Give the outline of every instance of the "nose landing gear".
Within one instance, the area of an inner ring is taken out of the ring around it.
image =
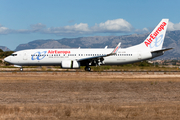
[[[21,66],[20,71],[23,71],[23,68]]]

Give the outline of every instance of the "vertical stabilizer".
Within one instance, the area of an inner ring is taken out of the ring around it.
[[[168,24],[169,19],[162,19],[161,21],[151,33],[146,39],[143,43],[146,47],[150,49],[151,51],[160,50],[162,49],[162,47],[164,40],[166,31]]]

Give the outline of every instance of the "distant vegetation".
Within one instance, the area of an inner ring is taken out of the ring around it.
[[[3,51],[1,48],[0,51],[0,58],[4,58],[12,54],[14,51]]]
[[[1,60],[8,56],[12,54],[14,51],[3,51],[1,48],[0,50],[0,64],[4,65],[3,64],[6,66],[11,64],[8,64],[10,63],[4,62]]]

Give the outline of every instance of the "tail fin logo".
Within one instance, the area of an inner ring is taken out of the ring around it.
[[[145,39],[147,40],[144,42],[147,47],[148,47],[159,34],[163,29],[164,31],[164,27],[168,24],[165,22],[163,22],[157,29],[153,34],[151,34],[149,39]],[[157,39],[156,40],[157,42]]]
[[[151,49],[155,47],[159,47],[163,42],[163,34],[159,36],[155,38],[155,39],[149,46]]]

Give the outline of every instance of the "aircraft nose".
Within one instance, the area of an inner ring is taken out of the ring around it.
[[[5,57],[7,58],[4,58],[5,63],[6,62],[10,62],[11,61],[10,57]]]

